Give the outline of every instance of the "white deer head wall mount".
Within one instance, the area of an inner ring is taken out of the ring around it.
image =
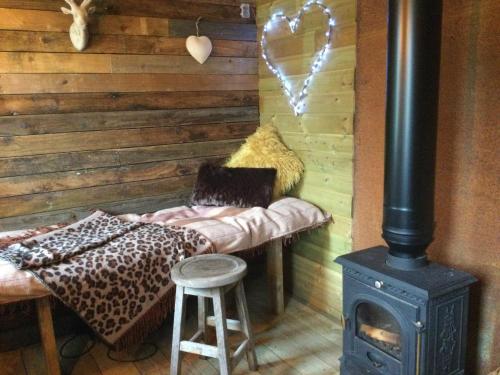
[[[74,0],[64,0],[70,7],[70,9],[63,7],[60,8],[64,14],[71,15],[73,16],[73,22],[70,27],[69,31],[72,44],[79,51],[84,50],[87,45],[89,37],[89,33],[87,27],[89,15],[95,12],[95,7],[90,7],[92,0],[83,0],[79,6]]]

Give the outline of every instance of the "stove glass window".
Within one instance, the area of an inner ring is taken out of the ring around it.
[[[356,333],[358,337],[396,358],[401,360],[401,329],[399,324],[392,314],[383,308],[373,303],[362,303],[358,305],[356,313]]]

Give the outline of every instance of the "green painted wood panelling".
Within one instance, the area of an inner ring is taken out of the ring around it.
[[[259,64],[260,124],[271,122],[277,126],[285,143],[300,156],[305,166],[305,176],[291,194],[316,204],[333,215],[333,223],[304,236],[293,246],[288,287],[296,297],[333,316],[339,317],[341,310],[342,280],[340,267],[333,262],[336,257],[352,250],[351,227],[352,223],[353,167],[354,146],[353,141],[354,94],[354,77],[356,62],[356,0],[326,0],[322,2],[330,7],[336,22],[330,44],[329,55],[310,87],[305,114],[295,117],[276,77],[270,72],[261,57]],[[283,25],[277,25],[274,31],[268,32],[268,54],[287,76],[295,90],[299,90],[309,70],[313,57],[325,42],[326,18],[316,9],[305,14],[295,34],[291,34]],[[264,25],[273,13],[280,11],[291,17],[304,5],[305,0],[258,0],[257,5],[257,23],[259,40]]]

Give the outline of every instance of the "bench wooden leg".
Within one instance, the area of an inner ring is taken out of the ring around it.
[[[270,295],[273,312],[278,315],[282,314],[284,311],[284,293],[283,270],[283,257],[282,240],[275,240],[270,243],[267,252],[267,275],[269,286]]]
[[[58,354],[54,332],[52,316],[50,306],[49,297],[44,297],[46,298],[37,299],[36,303],[39,325],[40,334],[45,357],[46,366],[48,375],[59,375],[61,374]]]

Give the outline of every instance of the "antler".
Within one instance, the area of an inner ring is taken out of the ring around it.
[[[81,4],[79,5],[73,0],[65,0],[65,2],[69,5],[71,9],[61,7],[62,12],[66,14],[70,14],[75,15],[76,12],[83,11],[91,14],[95,11],[95,7],[90,7],[92,0],[83,0]]]
[[[75,12],[78,8],[77,4],[73,1],[75,0],[65,0],[65,1],[69,6],[70,4],[70,9],[63,7],[61,7],[62,12],[65,14],[74,14]]]
[[[83,0],[80,6],[81,8],[86,9],[90,6],[93,0]]]

